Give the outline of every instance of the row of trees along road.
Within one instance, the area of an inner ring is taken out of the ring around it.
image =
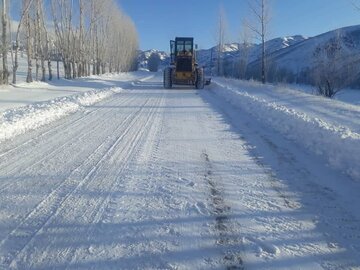
[[[22,0],[17,15],[18,21],[15,26],[11,25],[12,21],[10,17],[11,0],[1,0],[1,21],[2,25],[1,52],[2,64],[0,72],[0,84],[9,84],[10,72],[12,72],[12,83],[16,85],[16,78],[19,65],[19,52],[25,52],[27,57],[27,82],[32,82],[34,78],[43,81],[53,79],[52,61],[57,61],[57,75],[59,79],[59,61],[63,64],[65,76],[68,79],[85,76],[102,74],[106,72],[120,72],[134,69],[137,54],[138,38],[136,29],[131,19],[123,13],[113,0]],[[11,69],[8,64],[8,53],[10,49],[11,55]]]

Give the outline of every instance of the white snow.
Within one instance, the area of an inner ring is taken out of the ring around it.
[[[263,87],[257,83],[252,84],[233,80],[218,79],[214,81],[223,88],[215,90],[221,95],[225,96],[227,100],[240,107],[257,119],[269,125],[276,130],[315,153],[324,156],[331,166],[335,167],[350,175],[355,179],[360,180],[360,157],[359,153],[360,145],[360,109],[359,107],[307,94],[292,91],[282,87],[280,88],[269,86]],[[222,91],[224,87],[229,91]]]
[[[120,92],[121,88],[113,88],[89,91],[84,93],[66,97],[66,96],[43,102],[39,102],[22,107],[13,109],[9,109],[3,112],[0,117],[0,142],[26,132],[50,123],[63,117],[71,113],[73,113],[87,106],[93,105],[93,104],[111,96],[112,94]]]
[[[61,80],[50,84],[40,83],[3,88],[0,93],[1,130],[0,157],[0,269],[306,269],[360,269],[360,238],[359,153],[360,127],[359,106],[315,96],[283,87],[216,78],[211,86],[201,91],[180,87],[169,90],[162,89],[161,75],[143,71],[120,75],[110,74],[71,81]]]

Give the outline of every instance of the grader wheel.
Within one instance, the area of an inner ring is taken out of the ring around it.
[[[164,71],[163,80],[163,84],[165,89],[171,89],[172,87],[172,69],[170,67],[166,67]]]

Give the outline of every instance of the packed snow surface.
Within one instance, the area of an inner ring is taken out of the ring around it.
[[[21,107],[15,102],[2,109],[2,123],[18,128],[27,126],[22,132],[13,132],[0,143],[0,269],[360,269],[360,206],[359,157],[359,107],[318,97],[284,88],[220,79],[205,90],[197,91],[184,86],[168,90],[162,89],[161,74],[140,73],[96,77],[74,81],[61,81],[52,85],[43,85],[40,96],[26,98],[37,102]],[[72,85],[82,93],[65,94]],[[52,97],[49,89],[60,95]]]

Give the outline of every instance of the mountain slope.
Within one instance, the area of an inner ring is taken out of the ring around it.
[[[340,88],[348,86],[360,87],[360,79],[358,79],[360,60],[360,25],[355,25],[338,29],[309,38],[299,35],[277,38],[267,41],[265,45],[266,49],[267,79],[270,82],[287,82],[291,83],[295,82],[315,85],[318,76],[323,76],[334,77],[338,85],[334,86]],[[232,77],[260,79],[262,44],[244,43],[230,43],[224,45],[223,52],[221,55],[221,60],[223,68],[223,75]],[[197,57],[199,64],[205,66],[207,73],[217,74],[217,66],[218,50],[216,45],[213,48],[197,50]],[[169,56],[164,52],[153,50],[141,52],[139,59],[140,67],[146,67],[149,56],[153,53],[159,53],[163,65],[169,64]]]
[[[332,73],[337,73],[340,78],[348,79],[347,83],[350,85],[357,85],[356,76],[360,70],[357,67],[360,62],[360,25],[357,25],[334,30],[317,36],[305,39],[298,39],[294,42],[281,47],[281,43],[276,39],[268,42],[266,47],[267,49],[267,61],[269,70],[267,78],[271,81],[283,81],[307,83],[314,83],[314,78],[318,69],[324,68],[324,66],[335,66],[331,70]],[[261,64],[260,51],[253,52],[248,59],[248,72],[247,77],[257,77]],[[346,74],[342,74],[344,71],[346,67]],[[268,46],[270,44],[275,46]]]

